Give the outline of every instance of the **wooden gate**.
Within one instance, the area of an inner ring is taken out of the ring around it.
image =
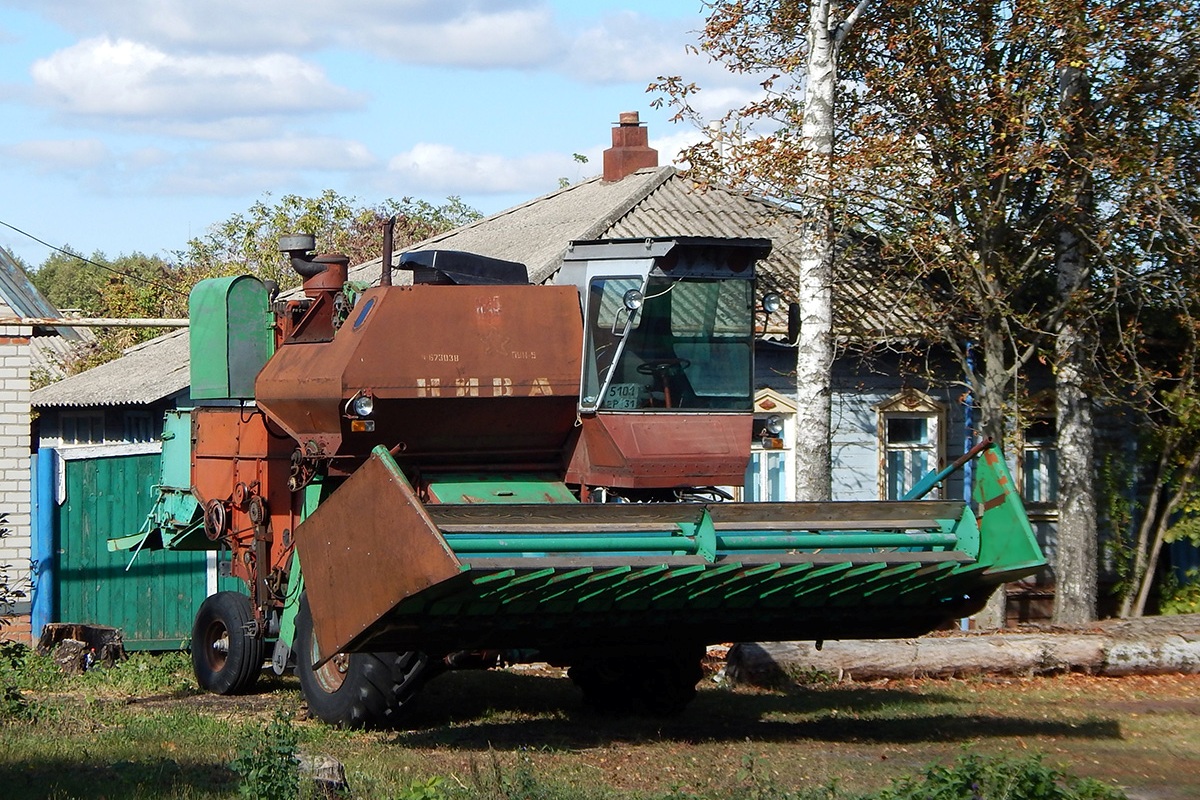
[[[139,531],[154,500],[154,486],[159,480],[160,458],[157,453],[97,455],[74,459],[69,452],[57,471],[58,480],[54,538],[57,557],[56,608],[57,621],[107,625],[122,629],[125,648],[132,650],[175,650],[188,645],[195,611],[215,584],[215,560],[206,552],[140,552],[130,567],[131,551],[108,552],[107,540]]]

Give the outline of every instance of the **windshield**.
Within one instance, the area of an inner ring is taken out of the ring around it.
[[[752,284],[746,280],[679,280],[653,276],[644,284],[640,277],[595,278],[589,286],[587,339],[581,407],[585,410],[633,410],[690,409],[747,411],[752,408]],[[641,289],[645,302],[638,311],[628,312],[622,300],[629,289]]]

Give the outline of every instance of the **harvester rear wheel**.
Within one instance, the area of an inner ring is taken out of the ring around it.
[[[701,661],[704,654],[704,649],[682,648],[649,656],[642,662],[637,681],[637,689],[643,709],[652,715],[661,716],[673,716],[681,713],[696,695],[696,686],[703,676]]]
[[[201,688],[224,695],[245,693],[253,687],[264,664],[265,646],[264,640],[254,634],[255,626],[254,614],[248,597],[239,593],[227,591],[212,595],[203,602],[196,616],[193,627],[191,653],[194,673]]]
[[[314,671],[313,667],[321,658],[313,630],[311,613],[306,595],[302,597],[296,620],[295,646],[296,670],[311,715],[329,724],[347,728],[381,727],[394,726],[408,709],[425,681],[428,658],[424,653],[362,652],[339,654]]]
[[[668,650],[638,651],[621,655],[621,661],[576,663],[568,670],[568,675],[583,693],[585,704],[594,710],[609,714],[641,713],[657,716],[671,716],[681,713],[696,694],[696,685],[703,676],[701,664],[704,649],[677,648]]]

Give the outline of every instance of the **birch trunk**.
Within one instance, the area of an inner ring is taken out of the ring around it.
[[[1053,619],[1056,624],[1077,625],[1096,619],[1098,553],[1093,451],[1094,427],[1091,400],[1084,387],[1083,334],[1077,325],[1065,321],[1059,327],[1056,348],[1057,357],[1056,394],[1058,469],[1059,473],[1056,577]],[[1079,260],[1060,260],[1060,283],[1078,275]]]
[[[801,186],[801,219],[798,294],[802,326],[797,343],[795,481],[796,501],[822,501],[831,499],[831,368],[833,360],[832,323],[832,271],[833,237],[830,196],[836,71],[834,35],[830,28],[830,0],[811,0],[809,7],[807,85],[802,131],[806,154]]]
[[[1081,36],[1077,30],[1071,30],[1059,75],[1060,104],[1069,159],[1064,168],[1062,188],[1064,208],[1060,216],[1056,258],[1058,296],[1065,310],[1057,329],[1055,371],[1058,468],[1059,476],[1056,574],[1053,619],[1056,624],[1079,625],[1096,619],[1098,558],[1097,519],[1094,481],[1094,425],[1091,401],[1084,384],[1087,376],[1086,310],[1075,297],[1087,283],[1089,262],[1081,232],[1089,223],[1091,202],[1084,139],[1085,133],[1088,87],[1081,54],[1076,52]]]

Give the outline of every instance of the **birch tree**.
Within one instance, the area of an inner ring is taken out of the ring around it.
[[[1054,410],[1065,471],[1059,493],[1060,521],[1065,523],[1059,578],[1072,582],[1058,615],[1064,622],[1094,615],[1096,536],[1090,447],[1093,397],[1118,400],[1102,378],[1097,328],[1112,323],[1117,294],[1138,284],[1148,250],[1129,243],[1147,238],[1145,200],[1166,177],[1197,162],[1181,138],[1163,134],[1195,119],[1196,0],[1045,0],[950,4],[935,0],[899,0],[856,9],[854,37],[833,38],[838,99],[829,187],[844,226],[856,225],[883,241],[885,262],[896,266],[890,284],[950,353],[978,410],[980,433],[1011,443],[1019,440],[1021,405],[1030,368],[1039,363],[1052,369],[1059,396]],[[721,129],[740,134],[732,146],[693,149],[692,166],[802,208],[807,226],[820,224],[805,204],[817,173],[803,122],[817,95],[810,81],[785,80],[806,70],[814,51],[796,5],[784,2],[715,2],[704,49],[737,68],[751,66],[765,76],[766,100],[731,111]],[[676,80],[672,97],[685,111],[698,87]],[[803,379],[800,406],[811,408],[811,383]],[[820,289],[805,284],[801,302]],[[1190,175],[1184,186],[1200,185],[1200,175]]]
[[[833,207],[835,188],[834,149],[839,56],[857,21],[872,3],[868,0],[849,6],[829,0],[812,0],[805,4],[770,0],[713,3],[705,31],[704,48],[736,72],[764,72],[765,99],[728,114],[716,130],[726,127],[739,131],[732,139],[721,133],[689,154],[701,174],[716,175],[747,190],[796,204],[800,221],[796,236],[800,264],[795,286],[802,325],[796,345],[796,412],[795,483],[797,500],[828,500],[831,496],[831,370],[834,358],[832,291],[835,238]],[[685,115],[695,116],[686,103],[695,86],[676,79],[665,79],[650,88],[671,93]],[[751,133],[756,121],[763,123],[764,136]]]

